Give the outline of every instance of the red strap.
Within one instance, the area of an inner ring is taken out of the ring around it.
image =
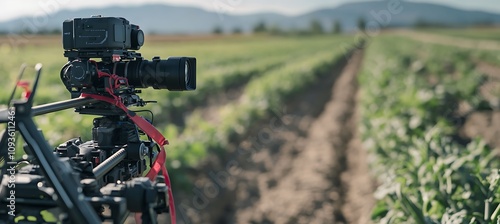
[[[23,99],[27,100],[30,97],[31,93],[29,82],[25,81],[19,81],[17,84],[18,87],[22,87],[24,90],[22,94]]]
[[[164,136],[153,126],[147,121],[143,118],[139,116],[136,116],[136,114],[128,109],[119,99],[113,99],[113,98],[100,95],[82,93],[80,97],[87,97],[107,102],[114,105],[123,110],[132,121],[149,136],[156,142],[161,146],[169,144],[168,140],[166,140]]]
[[[152,181],[154,181],[161,170],[162,173],[165,179],[165,183],[168,188],[169,202],[170,215],[172,224],[176,224],[176,216],[174,200],[171,185],[170,179],[165,165],[166,159],[166,152],[164,146],[170,144],[161,133],[151,124],[143,118],[135,114],[135,112],[130,111],[123,103],[118,96],[114,94],[112,89],[106,88],[106,91],[111,95],[110,97],[94,94],[90,94],[82,93],[81,96],[85,98],[87,97],[110,103],[114,105],[123,110],[132,121],[142,130],[149,136],[159,145],[161,149],[148,173],[145,175]],[[113,79],[117,76],[115,75],[110,75],[106,73],[99,71],[99,77],[106,76],[110,77],[110,83],[115,80],[113,87],[116,89],[117,79]]]

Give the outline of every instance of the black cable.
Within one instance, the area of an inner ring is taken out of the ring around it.
[[[17,86],[22,77],[27,66],[25,65],[27,64],[22,64],[18,75],[17,77],[17,81],[15,82],[13,91],[12,91],[8,101],[7,106],[10,107],[15,93],[17,89]]]
[[[138,113],[143,112],[147,112],[151,115],[151,119],[150,123],[153,124],[154,122],[154,115],[151,110],[136,110],[138,111],[134,111],[132,112]]]

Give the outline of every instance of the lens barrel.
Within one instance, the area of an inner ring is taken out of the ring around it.
[[[156,89],[167,89],[171,91],[177,91],[196,90],[196,58],[190,57],[171,57],[165,60],[162,60],[158,57],[154,57],[151,61],[145,60],[122,61],[111,64],[102,65],[100,69],[107,69],[115,74],[119,76],[126,77],[131,85],[136,88],[145,88],[152,87]]]

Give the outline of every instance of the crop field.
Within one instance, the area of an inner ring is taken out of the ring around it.
[[[397,223],[409,221],[419,223],[470,223],[488,223],[497,221],[499,212],[498,171],[499,166],[497,152],[491,148],[499,146],[492,141],[487,144],[484,140],[485,135],[480,135],[489,125],[481,126],[471,119],[476,116],[494,113],[498,106],[498,84],[495,78],[499,73],[494,64],[487,65],[494,70],[484,70],[485,62],[480,58],[496,52],[481,52],[450,46],[428,44],[397,37],[382,37],[374,41],[367,50],[366,58],[360,78],[362,90],[361,104],[363,109],[361,130],[366,148],[374,155],[373,166],[381,183],[375,195],[379,198],[373,214],[374,218],[382,222]]]
[[[500,39],[500,30],[499,30],[495,28],[488,28],[484,27],[486,28],[468,28],[464,29],[442,28],[434,28],[422,29],[421,31],[432,33],[440,34],[450,36],[457,37],[470,38],[476,40],[494,40],[499,41]]]
[[[143,89],[142,99],[159,101],[144,108],[154,112],[154,124],[170,141],[167,151],[167,164],[172,180],[180,223],[469,223],[497,223],[500,218],[500,164],[498,156],[500,139],[500,49],[482,49],[439,40],[434,41],[435,36],[460,38],[467,42],[496,41],[493,29],[482,34],[469,30],[437,31],[427,30],[416,35],[396,32],[387,32],[375,37],[367,37],[363,42],[351,35],[329,35],[292,37],[266,36],[149,37],[140,52],[147,59],[157,56],[193,56],[197,58],[197,90],[190,92],[169,92],[165,90]],[[7,100],[19,67],[23,63],[44,63],[40,88],[35,98],[36,105],[68,99],[69,95],[59,79],[60,68],[66,63],[58,37],[40,37],[33,36],[18,46],[6,37],[0,37],[0,53],[4,55],[0,61],[0,104],[4,104]],[[85,140],[90,140],[93,116],[76,114],[70,110],[35,118],[52,147],[79,135]],[[27,70],[26,79],[32,78],[33,70]]]

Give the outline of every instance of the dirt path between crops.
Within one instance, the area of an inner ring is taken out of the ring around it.
[[[262,150],[254,155],[255,159],[264,164],[264,172],[254,172],[251,178],[257,182],[255,188],[250,190],[259,193],[252,195],[242,195],[236,199],[241,203],[235,213],[235,222],[240,223],[367,223],[373,202],[372,197],[373,185],[370,179],[364,151],[360,148],[361,144],[357,135],[357,119],[356,106],[358,85],[356,75],[361,63],[363,55],[362,51],[356,51],[331,88],[330,98],[317,118],[304,116],[295,116],[298,128],[304,131],[301,137],[297,132],[291,131],[275,137],[282,138],[283,142],[273,149],[278,151],[273,155],[272,150]]]
[[[176,196],[178,223],[345,223],[369,223],[371,211],[375,202],[373,194],[376,185],[370,175],[366,152],[362,149],[357,130],[358,117],[357,110],[358,85],[356,76],[363,58],[363,51],[359,49],[333,66],[332,73],[322,75],[317,83],[313,84],[309,89],[297,95],[282,107],[273,109],[273,115],[255,124],[247,134],[234,138],[227,154],[218,157],[214,156],[206,160],[193,175],[195,186],[190,193],[181,193]]]
[[[367,152],[362,147],[361,139],[358,133],[359,122],[358,97],[359,92],[358,85],[357,74],[361,68],[364,52],[360,51],[355,54],[352,60],[344,71],[343,74],[347,86],[350,86],[350,92],[346,91],[344,97],[339,96],[335,102],[338,104],[343,102],[351,102],[352,109],[344,111],[344,115],[348,117],[351,112],[350,121],[346,122],[344,127],[349,128],[352,134],[345,152],[347,161],[345,169],[341,177],[344,196],[344,202],[342,206],[342,211],[348,223],[370,223],[372,209],[375,204],[375,200],[373,194],[376,188],[376,184],[371,175],[369,165]],[[334,89],[334,94],[340,95],[343,90],[341,81]],[[335,106],[331,106],[332,110],[336,110]],[[343,121],[338,119],[336,121]]]
[[[497,148],[496,153],[500,154],[500,139],[497,137],[500,136],[500,67],[483,61],[478,61],[476,64],[476,70],[485,75],[485,79],[480,87],[478,91],[482,98],[487,101],[492,108],[488,108],[477,111],[471,111],[471,108],[466,108],[465,119],[459,130],[459,136],[471,139],[477,137],[481,137],[492,147]]]

